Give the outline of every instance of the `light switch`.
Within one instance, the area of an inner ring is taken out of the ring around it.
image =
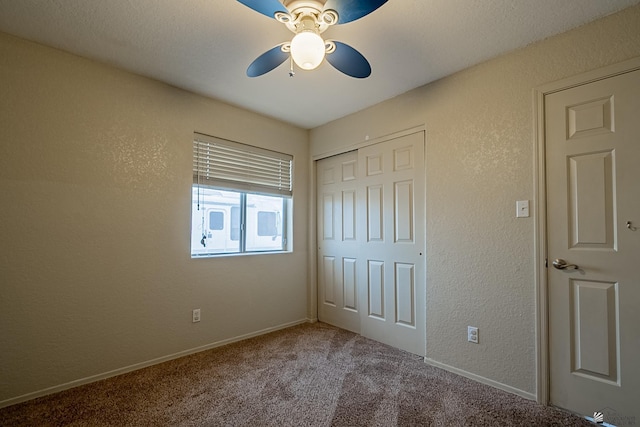
[[[528,199],[523,201],[517,201],[516,203],[516,207],[517,211],[516,213],[516,217],[521,218],[525,217],[529,217],[529,203]]]

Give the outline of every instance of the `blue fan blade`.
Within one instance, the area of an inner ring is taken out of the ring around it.
[[[362,18],[382,6],[388,0],[328,0],[324,6],[324,10],[332,9],[338,12],[338,19],[337,24],[343,24]]]
[[[371,67],[369,63],[363,55],[349,45],[340,42],[334,41],[336,48],[334,52],[326,55],[326,60],[334,67],[343,73],[355,78],[367,78],[371,73]]]
[[[269,50],[261,55],[252,62],[247,69],[247,76],[252,77],[256,77],[264,74],[274,69],[283,63],[287,59],[289,58],[289,53],[283,52],[281,48],[282,44]]]
[[[254,10],[271,18],[274,18],[275,13],[278,12],[289,13],[285,6],[278,0],[237,0],[241,3]]]

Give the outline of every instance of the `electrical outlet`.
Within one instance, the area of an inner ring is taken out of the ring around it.
[[[201,318],[201,316],[200,309],[194,309],[192,313],[192,321],[193,323],[200,322]]]
[[[479,342],[479,335],[478,328],[476,327],[468,326],[468,341],[474,343],[478,344]]]

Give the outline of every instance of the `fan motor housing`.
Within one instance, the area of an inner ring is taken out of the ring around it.
[[[302,31],[314,31],[321,35],[328,27],[338,22],[338,13],[333,10],[323,10],[324,5],[324,1],[293,0],[285,4],[290,13],[276,13],[275,19],[286,25],[289,30],[296,34]]]

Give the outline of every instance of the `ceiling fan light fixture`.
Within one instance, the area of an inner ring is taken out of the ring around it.
[[[303,70],[312,70],[318,67],[322,62],[325,56],[325,43],[321,36],[312,30],[307,30],[299,33],[294,36],[291,42],[291,55],[295,63]]]
[[[364,56],[354,48],[344,43],[330,39],[325,41],[321,35],[331,26],[352,22],[372,13],[389,0],[236,0],[246,6],[285,25],[295,35],[290,42],[281,43],[260,55],[249,66],[246,73],[248,77],[257,77],[273,70],[288,60],[290,64],[289,75],[294,76],[294,64],[303,70],[313,70],[319,67],[325,59],[333,67],[344,74],[354,78],[365,78],[371,75],[371,66]]]

